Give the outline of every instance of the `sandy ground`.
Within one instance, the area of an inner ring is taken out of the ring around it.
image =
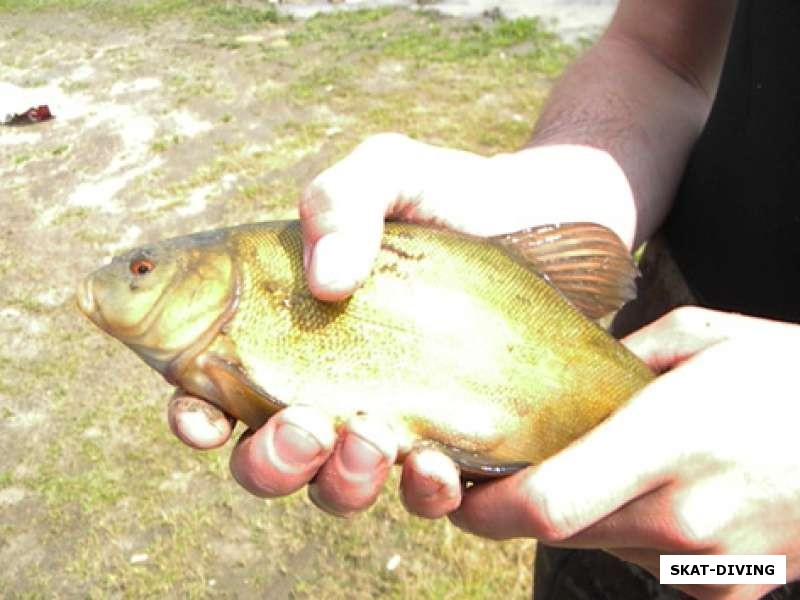
[[[595,36],[608,24],[618,0],[417,0],[416,2],[407,0],[349,0],[339,3],[332,3],[328,1],[288,1],[280,5],[280,10],[288,14],[303,18],[322,12],[381,6],[423,6],[427,9],[432,9],[448,15],[466,18],[475,17],[487,12],[498,11],[508,18],[529,17],[540,17],[568,41],[574,41],[581,37]]]
[[[0,14],[0,115],[48,103],[57,118],[30,127],[0,128],[0,596],[91,598],[186,597],[276,598],[351,597],[487,597],[498,591],[515,598],[529,594],[532,541],[499,546],[461,534],[445,522],[425,523],[409,518],[392,491],[363,519],[345,523],[322,516],[301,495],[267,504],[240,491],[227,474],[227,449],[203,455],[186,449],[169,434],[163,415],[170,388],[126,349],[101,334],[76,313],[72,296],[77,281],[121,250],[150,240],[243,222],[294,217],[296,196],[303,185],[371,132],[397,129],[430,141],[490,153],[521,145],[552,80],[572,53],[529,23],[516,27],[489,16],[470,22],[401,11],[354,15],[352,21],[248,21],[250,12],[204,12],[200,28],[179,17],[145,19],[122,12],[103,18],[69,10]],[[433,61],[418,49],[430,41],[450,59]],[[484,11],[489,5],[447,3],[444,10]],[[520,2],[502,4],[508,14],[531,3]],[[283,10],[306,10],[309,5],[283,5]]]

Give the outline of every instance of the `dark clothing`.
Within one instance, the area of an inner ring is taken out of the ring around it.
[[[659,584],[657,579],[636,566],[622,561],[600,550],[579,550],[559,549],[540,545],[537,551],[534,573],[535,581],[532,600],[691,600],[690,596],[686,595],[672,587]],[[790,584],[773,590],[763,600],[797,600],[800,596],[800,586]]]
[[[664,232],[668,248],[698,304],[705,306],[800,323],[800,68],[796,59],[800,56],[800,0],[741,0],[739,5],[719,90],[707,124],[690,157]],[[600,551],[564,550],[539,545],[535,568],[534,600],[675,600],[688,597],[660,583],[646,572]],[[781,587],[765,597],[771,600],[800,598],[800,582]],[[637,313],[649,320],[659,315],[653,313],[656,300]],[[645,324],[626,318],[625,328]]]
[[[674,257],[701,305],[784,320],[800,321],[800,66],[800,2],[792,0],[741,0],[718,93],[705,130],[692,153],[665,230]]]

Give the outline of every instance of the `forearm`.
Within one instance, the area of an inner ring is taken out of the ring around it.
[[[544,186],[558,186],[561,210],[570,209],[579,214],[584,211],[595,220],[602,219],[631,246],[647,238],[666,214],[690,150],[702,128],[710,106],[710,99],[674,72],[645,53],[616,40],[604,40],[566,74],[555,89],[538,122],[529,147],[535,148],[568,145],[577,147],[559,149],[571,153],[571,173],[551,174],[540,183]],[[561,175],[560,181],[549,181],[555,175]]]
[[[556,84],[540,116],[531,143],[512,160],[526,162],[533,177],[533,197],[543,200],[535,203],[544,214],[535,216],[542,221],[576,219],[597,221],[613,229],[632,247],[651,235],[667,213],[692,146],[703,127],[713,99],[732,17],[732,7],[720,2],[709,8],[689,8],[684,11],[707,10],[705,31],[678,31],[653,34],[646,29],[663,25],[658,19],[644,27],[630,20],[643,20],[639,6],[621,10],[607,33],[585,56],[570,67]],[[562,165],[568,172],[550,169],[536,169],[545,152],[567,154],[569,159],[545,162]],[[669,53],[669,44],[678,47],[673,54]],[[642,40],[642,34],[657,38]],[[693,24],[688,27],[697,30],[702,26]]]

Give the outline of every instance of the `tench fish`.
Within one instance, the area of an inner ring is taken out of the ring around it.
[[[592,320],[616,309],[635,293],[636,268],[625,246],[612,232],[598,225],[582,223],[540,227],[486,239],[420,225],[388,222],[371,276],[348,300],[332,303],[320,302],[310,294],[304,275],[300,224],[294,221],[251,224],[185,236],[141,247],[117,257],[80,284],[78,307],[98,326],[127,345],[170,383],[213,403],[254,429],[282,407],[294,404],[311,405],[329,413],[339,425],[355,414],[373,414],[393,427],[401,441],[401,458],[416,445],[433,445],[450,455],[468,476],[500,476],[542,461],[591,429],[655,377],[648,367]]]

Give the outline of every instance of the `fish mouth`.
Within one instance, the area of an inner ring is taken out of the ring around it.
[[[105,330],[106,326],[104,319],[103,319],[96,302],[93,291],[93,278],[89,277],[81,281],[78,287],[76,298],[77,307],[84,315],[101,328]]]

